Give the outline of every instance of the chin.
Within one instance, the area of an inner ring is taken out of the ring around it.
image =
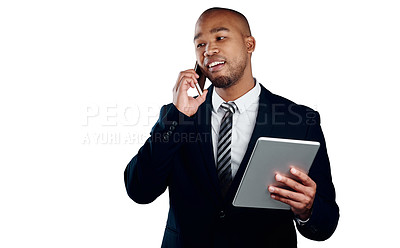
[[[218,88],[222,88],[222,89],[231,87],[232,86],[236,84],[237,80],[232,79],[231,77],[225,76],[217,76],[217,77],[210,79],[210,80],[214,86],[214,87]]]

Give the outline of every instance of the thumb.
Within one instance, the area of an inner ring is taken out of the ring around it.
[[[199,99],[199,103],[202,104],[206,99],[206,98],[208,91],[207,89],[203,90],[203,94],[196,99]]]

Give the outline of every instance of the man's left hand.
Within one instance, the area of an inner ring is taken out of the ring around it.
[[[296,177],[300,181],[298,182],[288,177],[286,177],[280,174],[276,174],[275,179],[279,182],[289,187],[295,191],[292,191],[281,188],[274,186],[269,186],[268,189],[271,193],[271,197],[274,199],[290,205],[292,212],[302,220],[307,220],[311,215],[311,211],[315,197],[317,185],[307,174],[293,167],[290,169],[290,173]]]

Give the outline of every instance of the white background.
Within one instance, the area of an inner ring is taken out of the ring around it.
[[[257,44],[253,59],[253,75],[273,92],[318,110],[321,114],[341,216],[337,230],[329,240],[321,243],[307,240],[299,236],[298,247],[379,247],[394,247],[398,238],[398,174],[399,106],[395,86],[400,83],[400,9],[396,1],[238,1],[140,1],[33,1],[14,1],[0,2],[0,106],[1,110],[0,203],[0,247],[160,247],[168,209],[168,197],[166,193],[150,205],[137,205],[125,193],[123,174],[126,165],[143,143],[156,120],[161,106],[172,101],[172,89],[179,71],[194,67],[195,58],[193,42],[194,24],[202,11],[213,6],[229,7],[240,11],[248,17]]]

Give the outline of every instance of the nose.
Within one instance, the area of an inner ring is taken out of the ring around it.
[[[219,51],[218,47],[213,44],[208,44],[210,45],[207,45],[203,55],[206,57],[207,56],[211,56],[215,54],[219,53]]]

